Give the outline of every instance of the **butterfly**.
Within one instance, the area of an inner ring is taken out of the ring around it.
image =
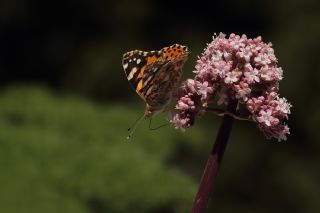
[[[136,50],[127,52],[123,55],[122,64],[126,75],[129,82],[133,87],[136,92],[146,104],[144,118],[151,118],[160,112],[164,111],[168,106],[172,100],[182,74],[182,68],[190,54],[187,47],[179,44],[175,44],[168,47],[165,47],[158,51],[144,51]]]

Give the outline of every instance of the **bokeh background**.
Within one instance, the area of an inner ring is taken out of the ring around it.
[[[0,212],[11,213],[70,212],[99,213],[122,213],[126,212],[157,213],[180,213],[189,211],[209,152],[221,121],[219,117],[208,115],[197,121],[196,125],[183,134],[169,125],[154,131],[148,130],[148,121],[139,126],[131,141],[126,141],[127,129],[144,111],[144,104],[129,86],[121,66],[121,57],[124,52],[135,49],[151,50],[177,43],[185,44],[193,52],[184,69],[184,78],[191,76],[196,59],[215,32],[246,34],[250,37],[262,35],[264,40],[273,42],[280,66],[284,69],[284,78],[280,84],[281,94],[294,105],[289,122],[291,133],[286,142],[267,141],[252,123],[236,121],[217,181],[208,212],[291,212],[320,213],[320,137],[319,124],[320,120],[319,95],[320,4],[318,0],[236,1],[183,1],[179,2],[166,0],[151,1],[147,0],[79,1],[4,0],[0,5]],[[155,120],[154,126],[166,122],[166,115],[160,115]]]

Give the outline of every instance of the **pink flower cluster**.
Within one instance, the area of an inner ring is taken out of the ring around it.
[[[179,95],[176,106],[176,111],[171,120],[175,127],[184,130],[192,126],[196,116],[202,115],[210,103],[217,97],[217,104],[227,104],[232,100],[237,100],[239,104],[243,104],[250,114],[250,118],[257,123],[258,127],[265,135],[268,139],[275,138],[279,140],[286,140],[286,135],[289,134],[289,128],[284,122],[290,112],[291,104],[289,104],[285,98],[279,98],[279,82],[282,78],[283,70],[277,66],[277,61],[271,43],[265,44],[260,36],[251,40],[244,35],[240,36],[232,34],[227,38],[224,34],[220,33],[205,49],[201,57],[199,58],[195,67],[195,78],[186,80],[179,90]]]

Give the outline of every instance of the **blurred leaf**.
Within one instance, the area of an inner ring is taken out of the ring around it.
[[[48,208],[52,212],[128,212],[128,208],[135,212],[186,212],[191,202],[195,188],[194,183],[183,173],[167,165],[165,161],[174,146],[170,134],[163,134],[156,140],[147,135],[140,134],[136,136],[140,140],[127,141],[125,128],[134,113],[120,105],[111,105],[107,107],[90,105],[80,100],[56,98],[43,89],[19,87],[9,89],[0,97],[0,164],[2,174],[0,178],[0,212],[47,212]]]

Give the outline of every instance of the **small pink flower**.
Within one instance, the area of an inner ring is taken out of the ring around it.
[[[282,80],[283,76],[281,75],[283,75],[283,71],[281,67],[278,67],[274,69],[274,74],[275,78],[279,81]]]
[[[250,62],[251,57],[253,54],[250,47],[245,47],[247,48],[240,48],[240,51],[236,53],[236,56],[241,59],[244,59],[246,62]]]
[[[287,102],[286,98],[278,98],[277,101],[277,105],[276,110],[280,111],[281,112],[285,115],[287,115],[291,113],[290,110],[290,109],[292,106],[291,104]]]
[[[209,86],[209,83],[206,81],[202,83],[198,82],[197,84],[198,90],[197,89],[197,94],[201,96],[203,100],[207,99],[208,95],[208,94],[212,94],[214,90],[212,86]]]
[[[279,127],[276,133],[277,135],[274,137],[279,139],[278,140],[278,141],[285,140],[287,140],[287,135],[290,134],[289,129],[290,128],[286,125],[283,125],[279,126]]]
[[[277,125],[279,122],[280,121],[276,118],[272,116],[272,109],[271,111],[270,109],[266,111],[262,110],[261,110],[259,114],[261,115],[256,118],[258,122],[267,126],[268,126],[268,127]]]
[[[217,62],[221,60],[223,56],[223,53],[222,52],[218,50],[219,51],[216,51],[213,55],[212,53],[211,60],[213,62]]]
[[[196,92],[196,85],[194,80],[193,79],[189,79],[186,81],[185,82],[183,86],[188,92],[192,93]]]
[[[230,71],[231,67],[230,63],[228,63],[222,60],[222,61],[215,62],[213,63],[214,69],[214,75],[217,75],[223,78],[226,74],[226,73]]]
[[[251,64],[246,62],[244,65],[243,71],[245,72],[249,72],[253,71],[253,68]]]
[[[196,107],[195,106],[193,101],[187,96],[180,98],[177,103],[176,108],[176,109],[181,110],[195,110]]]
[[[265,94],[266,98],[266,102],[269,103],[274,100],[278,98],[278,96],[277,92],[274,91],[268,92],[268,90]]]
[[[190,119],[187,117],[181,117],[181,115],[179,114],[175,114],[173,118],[169,121],[172,123],[174,123],[176,129],[179,129],[183,131],[190,126]]]
[[[253,43],[252,39],[249,43],[249,45],[248,45],[251,50],[253,55],[257,55],[260,50],[261,50],[261,46],[256,44],[257,43]]]
[[[245,46],[244,42],[246,38],[245,36],[242,38],[240,38],[240,36],[233,34],[232,33],[229,37],[230,46],[235,50],[237,50],[244,47]]]
[[[271,60],[269,59],[267,54],[260,54],[262,53],[258,54],[254,59],[254,63],[255,61],[257,65],[265,66],[271,63]]]
[[[238,85],[234,85],[234,87],[233,87],[236,93],[235,95],[237,99],[245,101],[249,100],[248,99],[248,97],[251,92],[251,90],[248,85],[248,84],[244,82],[240,82],[240,84]]]
[[[287,135],[290,134],[289,129],[290,128],[286,125],[282,125],[282,124],[274,127],[266,128],[262,125],[258,125],[259,128],[263,133],[266,137],[267,139],[276,138],[279,142],[283,140],[287,140]]]
[[[256,69],[252,69],[250,70],[249,68],[249,71],[244,72],[245,80],[250,84],[257,82],[260,82],[260,78],[258,76],[259,71],[255,68]]]
[[[262,67],[260,71],[260,78],[265,81],[273,81],[275,80],[274,75],[274,70],[269,68],[268,66],[264,66],[266,67]]]
[[[184,102],[179,100],[176,106],[176,109],[181,110],[185,110],[189,109],[189,105],[185,103]]]
[[[253,114],[256,114],[259,110],[261,106],[264,102],[265,98],[263,96],[259,96],[261,97],[255,98],[254,97],[248,100],[246,104],[247,105],[247,109]]]
[[[232,54],[230,52],[224,51],[223,56],[225,61],[228,62],[232,62]]]
[[[242,72],[238,70],[233,70],[232,72],[228,72],[226,75],[226,79],[225,77],[224,81],[226,84],[231,84],[236,82],[239,81],[240,78],[242,74]]]

